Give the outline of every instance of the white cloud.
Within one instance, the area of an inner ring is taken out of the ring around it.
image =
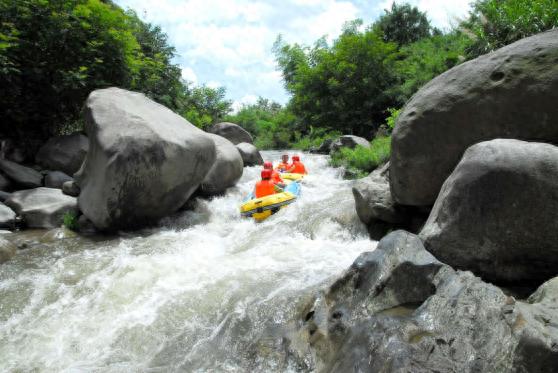
[[[236,103],[251,97],[263,96],[281,102],[288,100],[280,76],[276,69],[272,48],[277,35],[282,34],[287,42],[310,44],[323,35],[329,35],[329,41],[339,34],[345,22],[361,17],[366,24],[370,23],[387,8],[391,6],[392,0],[188,0],[115,0],[120,6],[132,8],[143,18],[149,22],[160,25],[169,36],[170,43],[175,46],[178,54],[176,61],[182,68],[182,78],[201,84],[226,87],[228,96]],[[446,27],[452,16],[465,14],[470,0],[409,0],[427,13],[437,27]]]
[[[232,105],[233,113],[237,113],[244,105],[248,105],[256,103],[258,98],[257,96],[250,94],[244,96],[238,100],[235,100]]]

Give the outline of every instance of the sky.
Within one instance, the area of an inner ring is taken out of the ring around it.
[[[393,0],[162,0],[116,0],[117,5],[135,10],[142,20],[159,25],[169,37],[169,42],[178,50],[175,62],[181,66],[183,78],[199,85],[214,87],[224,86],[227,90],[227,98],[233,101],[233,107],[236,111],[241,105],[255,102],[258,96],[268,98],[283,104],[288,100],[272,51],[273,44],[280,33],[286,42],[310,45],[319,38],[325,35],[331,40],[338,36],[345,22],[359,18],[369,25],[382,14],[386,8],[390,8]],[[426,12],[433,25],[445,30],[468,13],[470,0],[407,0],[413,5]]]

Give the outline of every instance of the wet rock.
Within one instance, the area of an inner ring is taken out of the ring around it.
[[[7,262],[9,260],[15,256],[17,251],[17,247],[12,243],[3,237],[0,236],[0,264]]]
[[[85,215],[81,215],[78,219],[78,229],[80,233],[91,234],[96,233],[97,231],[92,221],[88,219]]]
[[[330,154],[331,150],[331,146],[333,142],[333,139],[327,139],[322,142],[322,144],[316,149],[315,153],[322,154]]]
[[[0,191],[7,191],[11,190],[12,184],[10,180],[6,177],[4,175],[0,174]]]
[[[354,149],[358,145],[368,148],[370,147],[370,143],[364,138],[352,135],[344,135],[339,138],[331,143],[330,148],[331,153],[335,152],[343,148],[347,148]]]
[[[59,171],[52,171],[47,173],[44,180],[45,186],[51,188],[56,188],[61,189],[64,183],[73,181],[73,178],[69,176],[63,172]]]
[[[236,124],[228,122],[224,122],[213,125],[207,132],[221,136],[229,140],[235,145],[242,143],[253,143],[253,139],[250,133],[243,128]]]
[[[405,106],[399,116],[392,135],[391,172],[391,187],[394,200],[400,204],[421,206],[433,204],[445,180],[451,173],[468,147],[479,142],[496,138],[510,138],[558,143],[558,72],[558,29],[523,39],[498,50],[457,66],[435,78],[418,91]]]
[[[109,88],[92,91],[84,107],[87,134],[90,142],[89,150],[81,170],[74,177],[81,190],[79,197],[79,209],[101,230],[133,229],[148,225],[178,210],[190,197],[202,182],[215,161],[215,145],[209,136],[167,108],[148,99],[145,95],[116,88]]]
[[[3,202],[12,194],[4,191],[0,191],[0,202]]]
[[[60,189],[40,187],[35,189],[25,190],[14,192],[4,203],[14,210],[17,214],[21,216],[28,227],[35,228],[53,228],[60,227],[63,222],[63,216],[67,213],[78,213],[77,203],[76,198],[64,195]]]
[[[89,146],[89,142],[86,136],[80,133],[73,133],[73,134],[58,136],[50,138],[39,150],[35,158],[36,162],[45,169],[55,170],[59,170],[68,175],[72,175],[79,170],[86,156]]]
[[[350,269],[306,310],[300,321],[302,327],[297,334],[291,333],[290,345],[291,360],[313,362],[311,369],[327,372],[363,371],[370,372],[504,372],[551,371],[556,362],[557,311],[558,297],[554,291],[556,282],[551,283],[534,294],[527,303],[517,301],[503,293],[498,287],[486,283],[471,273],[456,271],[440,262],[425,250],[417,236],[398,230],[385,237],[374,252],[364,253],[354,262]]]
[[[426,224],[420,234],[428,250],[441,260],[457,268],[469,270],[487,280],[499,283],[540,283],[555,275],[558,264],[558,221],[555,216],[558,209],[558,147],[548,144],[524,142],[519,140],[498,139],[473,145],[466,151],[461,161],[444,184]]]
[[[4,204],[0,202],[0,228],[7,228],[12,229],[15,227],[16,219],[16,213],[10,208]]]
[[[252,144],[243,142],[236,145],[237,148],[242,158],[245,167],[258,165],[262,165],[264,161],[260,153],[256,147]]]
[[[9,179],[15,183],[17,187],[24,188],[36,188],[42,186],[43,179],[43,175],[39,172],[36,171],[31,168],[26,167],[5,159],[0,159],[0,169]]]
[[[72,180],[71,181],[67,181],[62,184],[62,190],[64,194],[75,197],[78,197],[80,193],[80,189],[76,182]]]
[[[208,196],[222,194],[226,189],[235,185],[242,175],[244,166],[242,158],[239,152],[232,142],[220,136],[216,135],[208,134],[215,143],[216,153],[216,158],[214,163],[210,170],[207,174],[200,186],[200,192],[204,195]]]

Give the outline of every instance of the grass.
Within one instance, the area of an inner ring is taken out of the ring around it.
[[[389,160],[391,149],[391,137],[376,137],[371,143],[370,149],[359,145],[353,149],[346,148],[342,148],[337,152],[333,154],[330,161],[332,166],[337,167],[344,167],[348,172],[348,174],[357,178],[366,176],[367,175],[378,167]]]
[[[69,211],[63,214],[63,225],[67,228],[74,231],[77,231],[79,227],[78,224],[78,218],[76,213],[72,211]]]

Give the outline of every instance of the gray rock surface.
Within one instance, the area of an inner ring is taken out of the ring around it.
[[[253,139],[250,133],[243,128],[236,124],[228,122],[223,122],[216,124],[209,128],[208,132],[224,137],[236,145],[244,142],[252,144],[253,143]]]
[[[18,191],[13,193],[4,203],[14,210],[18,215],[22,217],[25,224],[31,228],[53,228],[60,227],[63,222],[63,216],[67,213],[73,213],[77,215],[78,211],[76,198],[64,195],[60,189],[40,187],[40,188]]]
[[[549,144],[535,143],[506,139],[496,139],[471,146],[465,153],[461,161],[444,184],[427,222],[420,234],[427,249],[444,262],[456,268],[470,270],[487,280],[499,283],[505,282],[520,283],[540,283],[557,274],[558,260],[558,221],[555,216],[558,209],[558,147]]]
[[[71,181],[67,181],[62,184],[62,190],[64,194],[75,197],[78,197],[80,193],[80,189],[76,182],[72,180]]]
[[[0,159],[0,169],[9,179],[15,183],[17,187],[24,188],[32,188],[41,187],[43,180],[43,176],[41,173],[29,168],[5,159]]]
[[[331,152],[331,148],[333,141],[333,139],[327,139],[322,142],[322,144],[316,149],[315,153],[322,154],[328,154]]]
[[[0,202],[0,228],[8,228],[12,229],[15,227],[16,217],[16,213],[10,208],[4,204]]]
[[[330,148],[330,152],[335,152],[342,148],[347,148],[354,149],[358,145],[368,148],[370,147],[369,141],[361,137],[356,136],[352,135],[344,135],[339,138],[331,143]]]
[[[61,171],[68,175],[72,175],[79,170],[86,156],[89,146],[89,142],[86,136],[80,133],[74,133],[67,135],[63,135],[50,138],[39,150],[35,158],[36,162],[45,169],[52,170]]]
[[[80,188],[79,203],[80,210],[101,230],[135,229],[153,223],[183,206],[205,177],[215,160],[215,144],[207,134],[167,108],[148,99],[145,95],[116,88],[109,88],[93,91],[88,98],[84,110],[87,134],[90,142],[89,150],[82,168],[74,177]]]
[[[218,135],[208,134],[215,143],[216,153],[216,158],[214,163],[202,182],[200,186],[200,192],[204,195],[208,196],[217,195],[225,192],[227,188],[234,186],[242,176],[244,164],[240,153],[233,143],[226,139]]]
[[[7,192],[2,191],[0,191],[0,202],[3,202],[12,194]]]
[[[0,174],[0,191],[7,191],[11,190],[12,184],[10,180],[6,177],[4,175]]]
[[[552,372],[557,362],[558,323],[556,281],[546,284],[530,298],[529,302],[520,302],[504,294],[498,287],[485,283],[471,273],[456,271],[440,262],[425,250],[417,236],[397,230],[385,237],[374,252],[362,254],[345,274],[313,302],[299,321],[301,327],[295,332],[290,331],[288,343],[289,349],[288,358],[296,362],[304,362],[309,370],[330,372]]]
[[[50,171],[52,172],[48,172],[44,179],[44,183],[46,187],[52,188],[56,188],[61,189],[64,183],[73,181],[73,178],[69,176],[63,172],[59,171]]]
[[[12,243],[3,237],[0,236],[0,264],[4,263],[9,260],[15,256],[17,251],[17,247]]]
[[[453,170],[468,147],[479,142],[496,138],[511,138],[558,143],[558,62],[558,29],[527,38],[455,67],[435,78],[418,91],[405,106],[398,118],[392,137],[391,170],[391,190],[395,201],[401,204],[422,206],[433,204],[445,180]]]
[[[237,148],[242,158],[245,167],[258,165],[262,165],[264,161],[260,153],[256,147],[252,144],[243,142],[236,145]]]

